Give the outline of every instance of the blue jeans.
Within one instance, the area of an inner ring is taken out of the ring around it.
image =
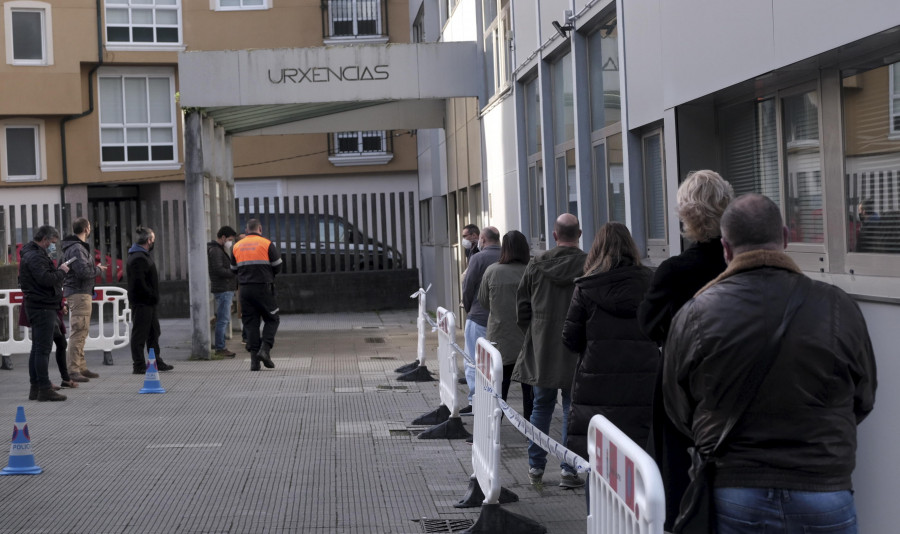
[[[858,533],[854,500],[851,491],[817,492],[759,488],[727,488],[714,488],[716,519],[719,534],[768,533],[801,534],[812,532],[827,532],[831,534],[854,534]]]
[[[465,359],[473,366],[475,365],[477,338],[486,336],[486,326],[482,326],[472,321],[467,319],[465,323],[464,335],[465,339],[465,350],[466,352]],[[465,370],[465,376],[469,390],[468,397],[468,401],[471,406],[475,390],[476,368],[466,365]]]
[[[231,291],[214,293],[216,308],[216,322],[214,340],[214,348],[217,350],[225,349],[225,339],[226,329],[230,321],[232,299],[235,293]]]
[[[565,445],[567,434],[568,419],[571,402],[570,390],[533,386],[534,401],[530,421],[536,428],[549,435],[550,425],[555,407],[558,392],[562,391],[563,418],[562,435],[561,443]],[[545,469],[547,461],[547,452],[537,444],[529,442],[528,451],[530,468]],[[576,472],[573,467],[563,462],[559,465],[563,469],[572,473]]]
[[[41,389],[49,389],[51,385],[48,369],[50,353],[53,347],[54,339],[54,332],[58,323],[57,310],[30,308],[26,307],[26,315],[30,324],[32,345],[28,361],[30,384]]]

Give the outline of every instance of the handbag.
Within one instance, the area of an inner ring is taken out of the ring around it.
[[[680,506],[679,514],[673,526],[673,533],[678,534],[707,534],[715,532],[715,511],[713,499],[713,483],[715,475],[715,458],[720,456],[725,447],[727,437],[757,394],[762,383],[776,360],[779,351],[777,347],[794,315],[804,301],[812,283],[806,276],[801,276],[800,282],[796,285],[788,299],[782,320],[768,341],[759,362],[748,374],[738,394],[734,412],[730,415],[714,448],[708,455],[701,453],[696,446],[687,449],[693,462],[689,472],[691,480],[683,496]]]

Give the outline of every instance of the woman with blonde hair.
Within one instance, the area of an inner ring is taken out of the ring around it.
[[[682,234],[690,243],[681,254],[663,261],[657,269],[649,290],[638,311],[638,319],[644,332],[661,347],[665,342],[673,318],[678,311],[698,290],[725,270],[724,252],[720,239],[720,218],[735,195],[731,185],[712,169],[690,172],[677,191],[678,214],[682,224]],[[690,439],[680,433],[669,420],[662,401],[662,362],[660,359],[653,404],[653,425],[647,447],[648,452],[655,458],[660,469],[666,491],[666,516],[665,529],[669,531],[678,513],[681,499],[689,481],[688,470],[691,464],[687,449],[693,445]]]
[[[575,280],[575,288],[562,333],[563,341],[567,348],[580,354],[573,382],[566,447],[582,457],[587,457],[587,433],[590,420],[595,414],[602,414],[640,445],[646,442],[651,424],[651,407],[659,355],[656,344],[642,333],[635,314],[650,284],[652,272],[641,264],[639,251],[627,227],[619,222],[608,222],[599,229],[585,263],[584,276]]]

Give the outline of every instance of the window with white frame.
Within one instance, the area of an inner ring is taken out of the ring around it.
[[[101,137],[101,161],[104,167],[143,167],[176,162],[176,130],[174,92],[174,76],[172,70],[167,68],[151,69],[134,68],[102,69],[99,78],[99,97]]]
[[[4,15],[6,42],[7,63],[13,65],[34,66],[53,65],[51,5],[47,3],[34,1],[15,1],[4,3]]]
[[[890,131],[891,135],[896,135],[900,136],[900,63],[894,63],[889,66],[890,104]]]
[[[383,11],[385,8],[383,0],[327,0],[324,4],[326,8],[323,12],[325,19],[326,44],[331,41],[373,41],[386,42],[386,15]]]
[[[482,0],[484,27],[485,77],[487,91],[489,97],[502,91],[508,87],[511,75],[511,62],[510,53],[511,33],[509,0]]]
[[[339,132],[329,135],[329,161],[337,166],[385,164],[392,160],[393,156],[392,149],[392,137],[387,131],[361,131]]]
[[[0,164],[3,180],[9,182],[38,181],[46,180],[46,166],[44,132],[44,121],[37,119],[9,119],[0,122]]]
[[[108,48],[118,45],[137,46],[179,45],[181,41],[181,0],[105,0],[106,39]]]
[[[271,8],[271,0],[215,0],[215,10],[220,11],[257,10],[262,10]]]

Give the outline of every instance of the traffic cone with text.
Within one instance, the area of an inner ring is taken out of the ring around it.
[[[159,378],[159,373],[156,361],[155,352],[152,347],[149,351],[149,359],[146,372],[144,384],[139,393],[143,394],[152,393],[166,393],[165,389],[162,388]]]
[[[19,406],[17,410],[9,458],[8,466],[0,471],[0,475],[29,475],[40,474],[42,470],[35,462],[31,446],[29,433],[27,425],[23,406]]]

